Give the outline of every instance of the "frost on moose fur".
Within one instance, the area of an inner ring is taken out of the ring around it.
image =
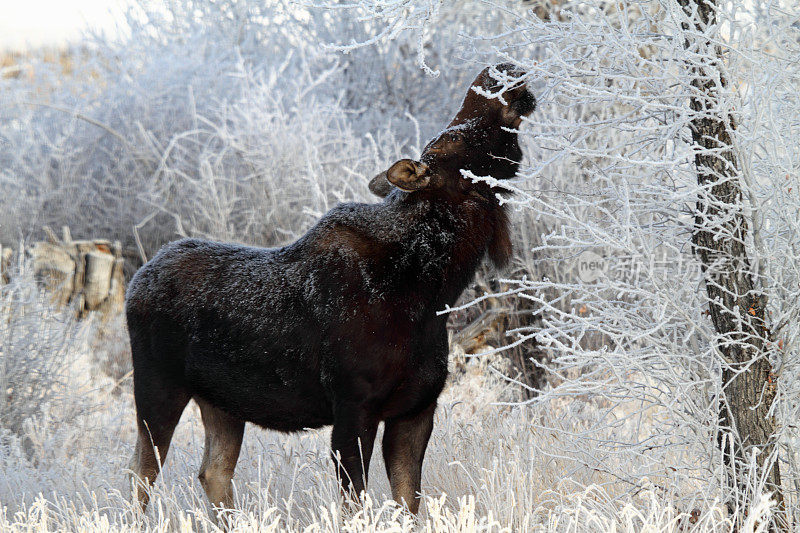
[[[535,108],[534,98],[520,81],[505,91],[505,103],[474,90],[501,91],[498,78],[520,78],[522,74],[506,64],[481,72],[449,128],[427,145],[419,161],[400,160],[387,171],[387,180],[402,190],[393,191],[381,204],[342,204],[325,215],[306,235],[286,247],[267,249],[189,239],[171,243],[137,272],[129,287],[126,308],[132,350],[139,437],[132,467],[139,478],[153,481],[159,471],[154,445],[163,459],[181,412],[192,397],[200,405],[208,442],[199,478],[213,504],[232,505],[231,479],[240,448],[245,421],[281,431],[295,431],[332,424],[332,444],[343,489],[362,492],[378,423],[385,420],[383,453],[394,498],[417,512],[422,460],[432,428],[434,409],[447,375],[447,316],[436,313],[457,300],[486,254],[497,264],[503,264],[511,254],[507,217],[490,186],[462,178],[461,169],[498,178],[513,177],[522,155],[514,128]]]

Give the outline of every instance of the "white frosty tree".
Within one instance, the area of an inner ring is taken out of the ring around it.
[[[718,441],[725,457],[727,484],[733,495],[728,500],[729,507],[745,508],[747,485],[740,473],[747,471],[748,455],[753,454],[766,489],[773,493],[779,519],[783,519],[784,503],[779,463],[777,459],[775,441],[777,434],[773,406],[777,389],[777,377],[769,360],[771,328],[767,315],[768,296],[749,256],[746,243],[750,237],[755,242],[761,235],[754,234],[746,215],[741,180],[741,165],[734,151],[733,134],[737,123],[730,111],[719,105],[728,83],[721,64],[721,48],[712,41],[718,6],[714,0],[679,0],[688,21],[682,23],[687,52],[703,58],[688,65],[693,76],[690,103],[693,115],[690,126],[700,189],[696,206],[693,243],[702,263],[710,317],[718,337],[715,346],[722,359],[720,426]]]
[[[771,528],[785,529],[798,522],[800,472],[797,459],[800,237],[797,140],[800,122],[798,50],[800,10],[790,1],[757,8],[745,1],[680,0],[622,3],[597,1],[573,3],[545,2],[545,9],[527,9],[519,2],[483,2],[508,15],[502,26],[464,34],[465,41],[485,51],[484,62],[513,61],[527,71],[526,80],[539,98],[539,108],[523,128],[528,162],[502,199],[516,211],[515,224],[526,226],[529,241],[519,240],[514,276],[502,280],[506,290],[488,297],[521,302],[542,320],[508,331],[510,347],[535,340],[547,347],[549,384],[530,403],[537,429],[554,435],[553,445],[533,452],[575,461],[566,478],[589,472],[585,479],[635,493],[650,487],[688,513],[701,499],[722,504],[738,529],[762,494],[772,494]],[[330,9],[349,9],[388,28],[379,37],[390,38],[406,27],[420,34],[419,53],[424,56],[424,36],[436,33],[441,2],[401,0],[390,2],[323,3]],[[602,256],[605,270],[597,281],[581,282],[575,265],[584,251]],[[574,416],[569,424],[549,414],[556,403]],[[489,176],[465,176],[492,182]]]

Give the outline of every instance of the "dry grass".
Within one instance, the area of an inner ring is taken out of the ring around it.
[[[76,55],[86,56],[86,52],[67,48],[46,48],[32,52],[9,50],[4,51],[0,50],[0,78],[9,78],[22,79],[31,82],[35,80],[35,64],[40,64],[56,66],[60,76],[68,77],[74,74]]]

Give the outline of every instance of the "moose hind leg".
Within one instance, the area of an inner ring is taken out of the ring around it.
[[[410,417],[403,417],[386,420],[382,447],[385,464],[394,500],[401,504],[405,503],[413,514],[418,512],[420,502],[417,496],[421,488],[421,473],[424,456],[433,427],[433,421],[436,404],[435,402],[422,411]]]
[[[348,403],[339,406],[335,411],[331,440],[333,458],[341,485],[341,489],[344,497],[352,496],[356,498],[365,490],[371,457],[378,425],[378,420],[369,414],[360,406]]]
[[[200,408],[205,431],[205,450],[198,477],[212,505],[222,508],[233,508],[233,487],[231,482],[239,455],[243,438],[245,423],[241,420],[231,416],[202,399],[194,398]]]
[[[133,491],[133,498],[139,502],[142,511],[146,510],[149,500],[149,489],[155,481],[166,458],[174,430],[189,399],[188,395],[178,390],[172,390],[168,395],[165,388],[161,390],[162,394],[153,394],[153,390],[142,391],[142,386],[135,390],[137,413],[138,436],[130,466]]]

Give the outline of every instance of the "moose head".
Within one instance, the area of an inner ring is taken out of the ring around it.
[[[536,106],[535,98],[521,80],[525,73],[510,64],[505,63],[484,69],[471,85],[459,111],[445,130],[427,144],[419,161],[408,159],[399,160],[386,171],[373,178],[370,184],[370,190],[377,195],[384,197],[390,193],[393,187],[409,192],[434,189],[463,194],[478,189],[477,184],[461,176],[461,168],[479,176],[491,176],[497,179],[512,178],[517,172],[522,155],[517,136],[517,131],[524,117],[533,112]]]

